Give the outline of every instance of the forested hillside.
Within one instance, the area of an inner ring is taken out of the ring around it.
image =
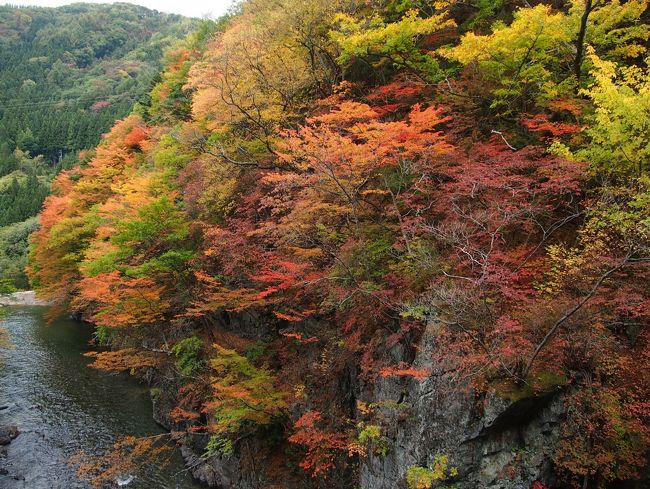
[[[197,23],[179,16],[162,14],[129,4],[109,5],[76,4],[54,9],[48,8],[0,6],[0,229],[36,216],[48,191],[51,178],[63,167],[74,166],[79,150],[93,148],[116,120],[128,114],[139,99],[145,101],[160,68],[164,49],[187,34]],[[0,280],[19,286],[26,286],[25,278],[18,265],[9,267],[0,266]],[[0,240],[0,263],[5,263],[2,257],[17,250],[8,250]],[[15,234],[10,230],[1,230],[0,234]]]
[[[42,296],[96,323],[98,342],[112,349],[94,354],[94,368],[142,374],[151,384],[157,418],[171,429],[195,475],[218,487],[248,488],[566,488],[646,487],[648,480],[650,264],[650,99],[648,1],[642,0],[463,1],[381,0],[249,0],[216,26],[206,25],[168,53],[163,76],[137,110],[116,123],[85,163],[56,177],[31,246],[29,274]],[[114,453],[85,460],[80,471],[99,485],[162,450],[157,440],[128,438],[116,444]]]

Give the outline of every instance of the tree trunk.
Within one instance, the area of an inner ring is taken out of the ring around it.
[[[574,73],[578,81],[580,81],[581,75],[581,68],[585,50],[584,46],[588,22],[588,18],[593,8],[593,0],[585,0],[585,8],[580,23],[580,27],[576,43],[576,55],[574,61]]]

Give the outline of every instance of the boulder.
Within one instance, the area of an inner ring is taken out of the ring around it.
[[[7,445],[20,434],[19,429],[15,426],[2,426],[0,429],[0,445]]]

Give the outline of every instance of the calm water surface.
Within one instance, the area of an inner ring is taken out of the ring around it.
[[[163,432],[151,418],[152,408],[147,388],[127,377],[107,374],[85,367],[90,361],[81,355],[92,348],[88,345],[93,330],[88,325],[70,320],[60,320],[48,325],[44,319],[45,308],[22,307],[9,309],[9,315],[0,321],[0,325],[9,331],[15,349],[2,351],[4,365],[0,366],[0,406],[9,406],[0,412],[0,425],[17,425],[21,433],[7,448],[6,458],[0,458],[0,466],[9,471],[8,475],[0,475],[0,489],[63,489],[86,488],[90,486],[76,477],[75,468],[66,463],[70,456],[80,450],[90,453],[102,453],[117,438],[124,435],[150,435]],[[127,487],[131,489],[186,489],[200,487],[184,472],[181,458],[176,452],[167,468],[148,466]]]

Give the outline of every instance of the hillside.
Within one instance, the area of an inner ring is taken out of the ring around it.
[[[94,147],[99,141],[100,135],[107,131],[115,120],[128,114],[136,101],[148,93],[153,79],[158,74],[164,49],[187,34],[196,22],[174,15],[162,14],[129,4],[98,5],[76,4],[58,8],[26,8],[0,7],[0,136],[0,146],[7,144],[11,150],[17,147],[34,155],[44,155],[48,161],[57,162],[60,155]]]
[[[150,383],[156,419],[168,428],[195,476],[215,487],[258,488],[473,489],[646,487],[648,482],[650,337],[650,99],[648,1],[572,1],[250,0],[216,25],[206,24],[167,54],[165,71],[141,107],[116,123],[82,166],[62,172],[53,182],[30,253],[29,275],[41,298],[55,302],[53,312],[74,313],[95,323],[97,343],[111,348],[92,353],[94,369],[135,374]],[[85,458],[80,473],[98,486],[162,453],[161,440],[125,438],[107,455]]]
[[[79,150],[93,148],[116,120],[128,114],[138,100],[145,100],[160,69],[164,50],[196,26],[196,22],[179,16],[162,14],[129,4],[100,5],[76,4],[59,8],[45,8],[0,6],[0,228],[35,216],[49,190],[49,181],[61,168],[75,165]],[[25,277],[0,268],[0,281],[8,279],[18,286],[25,286]]]

